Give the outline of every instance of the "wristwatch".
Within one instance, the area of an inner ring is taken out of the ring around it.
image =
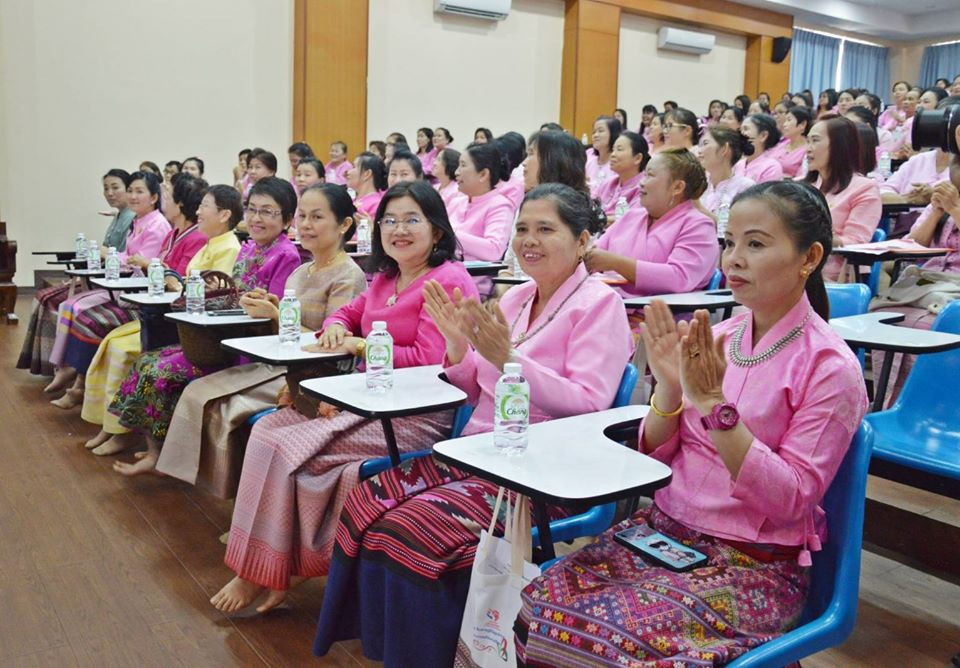
[[[726,431],[734,428],[740,422],[740,415],[735,405],[731,403],[721,403],[714,406],[710,414],[706,416],[701,417],[701,423],[705,430],[715,430]]]

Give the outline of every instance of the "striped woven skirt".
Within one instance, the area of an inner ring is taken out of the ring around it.
[[[72,367],[85,374],[103,338],[114,329],[135,319],[136,310],[121,306],[110,299],[109,291],[103,290],[93,290],[63,303],[60,308],[56,340],[51,355],[51,362],[55,365],[63,365]]]
[[[107,409],[141,352],[141,322],[136,320],[117,327],[106,336],[100,344],[87,370],[83,405],[81,413],[82,420],[101,426],[102,430],[111,434],[122,434],[130,431],[120,424],[118,418]]]
[[[50,361],[56,335],[59,307],[68,297],[70,285],[68,283],[39,290],[36,294],[26,334],[16,366],[19,369],[29,369],[32,374],[41,375],[52,375],[56,369]]]
[[[594,543],[560,560],[522,592],[522,607],[515,626],[519,662],[538,667],[625,666],[639,668],[724,665],[756,646],[775,638],[796,625],[803,610],[809,585],[809,572],[793,559],[761,562],[722,541],[683,526],[652,505],[604,533]],[[681,574],[652,564],[615,542],[612,535],[631,526],[642,526],[651,533],[658,531],[707,555],[707,565]]]

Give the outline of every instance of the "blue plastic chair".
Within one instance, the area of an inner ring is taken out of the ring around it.
[[[870,290],[871,296],[876,296],[879,288],[879,279],[882,269],[882,262],[874,262],[871,266],[871,270],[868,279],[867,284]],[[882,229],[879,228],[875,230],[870,242],[878,242],[885,241],[887,237],[887,233]]]
[[[729,664],[730,668],[778,668],[842,643],[853,630],[857,610],[866,485],[870,458],[874,440],[874,429],[865,421],[859,429],[824,500],[829,536],[821,551],[814,553],[809,596],[799,627],[751,651]]]
[[[870,289],[865,284],[859,283],[839,284],[829,283],[825,285],[829,301],[831,318],[859,315],[867,313],[871,297]]]
[[[960,348],[949,351],[919,355],[900,394],[892,407],[887,410],[869,414],[866,418],[877,433],[874,451],[875,458],[954,480],[960,480],[960,412],[956,407],[956,398],[960,392]],[[936,319],[931,329],[935,331],[960,334],[960,300],[947,305]]]
[[[258,421],[262,418],[280,409],[275,406],[260,411],[252,415],[246,420],[246,424],[251,427]]]
[[[721,270],[717,267],[712,275],[707,288],[709,290],[716,290],[720,288],[723,280],[724,276]]]

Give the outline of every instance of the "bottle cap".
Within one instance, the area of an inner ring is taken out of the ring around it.
[[[522,372],[522,364],[514,362],[509,362],[504,364],[503,371],[504,369],[504,374],[513,374],[520,375]]]
[[[374,321],[372,324],[373,330],[381,331],[385,331],[387,327],[386,321]]]
[[[191,272],[191,277],[200,277],[200,270],[198,269],[193,269]]]
[[[113,246],[109,247],[108,248],[108,252],[111,253],[116,253],[116,247],[111,247]]]
[[[158,263],[160,262],[159,258],[154,257],[154,258],[151,259],[151,263]]]
[[[289,288],[284,290],[284,297],[287,298],[287,297],[294,298],[296,297],[296,290],[292,288]]]

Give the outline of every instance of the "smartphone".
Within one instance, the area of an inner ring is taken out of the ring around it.
[[[227,309],[217,310],[206,312],[211,316],[236,316],[245,315],[246,312],[241,308],[236,309]]]
[[[704,554],[690,547],[684,545],[658,532],[643,534],[647,527],[632,527],[614,534],[614,538],[616,542],[639,554],[646,559],[675,572],[685,572],[706,564],[708,558]]]

